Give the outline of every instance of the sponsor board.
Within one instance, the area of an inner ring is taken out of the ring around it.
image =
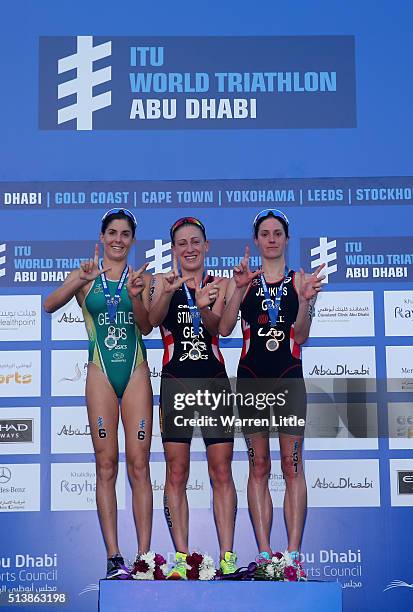
[[[356,347],[302,347],[303,370],[308,392],[317,393],[329,392],[352,393],[376,390],[376,376],[375,347],[370,346]]]
[[[153,421],[152,428],[151,447],[150,449],[151,453],[163,453],[163,447],[160,428],[159,405],[153,405]]]
[[[305,434],[305,450],[357,450],[378,449],[378,432],[377,403],[337,403],[333,402],[323,403],[308,403]]]
[[[388,402],[388,420],[389,442],[389,449],[413,449],[413,404],[408,402],[404,403],[400,402]]]
[[[147,357],[151,383],[154,396],[159,396],[160,392],[160,388],[162,368],[163,349],[155,349],[149,348],[147,351]]]
[[[41,351],[0,351],[0,397],[38,397],[41,393]]]
[[[391,506],[413,506],[413,459],[390,459],[390,480]]]
[[[374,324],[374,313],[373,292],[369,291],[329,291],[327,292],[321,292],[318,296],[314,309],[315,314],[311,324],[310,337],[370,337],[375,335]]]
[[[74,297],[64,306],[52,314],[51,340],[86,340],[88,338],[84,321],[82,310]]]
[[[380,499],[379,459],[355,459],[341,460],[328,460],[307,460],[304,467],[307,485],[309,507],[380,507]]]
[[[241,355],[242,347],[238,347],[234,348],[220,348],[224,359],[226,372],[232,384],[235,381],[237,374],[238,365],[240,356]]]
[[[87,372],[88,356],[88,350],[51,350],[51,396],[64,396],[83,397],[85,394],[85,384]]]
[[[10,464],[2,463],[0,466],[0,512],[40,511],[40,464]]]
[[[210,509],[210,502],[211,490],[207,462],[205,461],[196,461],[192,460],[190,466],[190,472],[186,490],[187,494],[189,508]],[[164,461],[160,462],[152,462],[151,467],[151,478],[153,493],[153,505],[154,509],[164,509],[164,493],[165,473],[166,467]]]
[[[0,341],[37,341],[41,340],[41,295],[26,295],[1,295],[0,300]]]
[[[412,360],[413,350],[413,346],[386,346],[387,388],[388,392],[413,392],[413,364]]]
[[[13,454],[11,455],[24,454],[40,454],[40,407],[0,407],[0,455]]]
[[[232,461],[232,470],[234,482],[237,494],[237,502],[238,508],[248,508],[247,492],[247,488],[249,472],[249,464],[248,460],[243,461]],[[284,499],[285,487],[285,482],[281,468],[281,462],[278,460],[271,460],[271,470],[269,480],[269,488],[273,504],[273,507],[282,508]]]
[[[384,291],[385,336],[413,336],[413,291]]]
[[[51,408],[51,452],[55,454],[66,453],[81,454],[85,453],[92,454],[94,453],[87,411],[86,406],[60,406]],[[122,421],[119,418],[118,433],[119,452],[125,452],[125,439]]]
[[[94,463],[51,463],[51,511],[80,510],[96,510],[95,492],[96,488],[96,468]],[[119,461],[119,465],[116,488],[117,505],[118,509],[125,509],[125,463]]]

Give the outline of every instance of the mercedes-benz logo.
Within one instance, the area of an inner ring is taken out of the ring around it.
[[[10,481],[11,477],[11,470],[8,468],[4,466],[0,466],[0,484],[5,484]]]

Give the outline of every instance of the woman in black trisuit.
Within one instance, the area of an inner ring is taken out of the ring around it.
[[[282,470],[286,484],[284,510],[288,536],[288,549],[294,562],[298,562],[307,502],[306,486],[302,463],[302,450],[306,409],[306,393],[303,377],[300,347],[308,338],[314,301],[321,286],[322,277],[317,276],[323,265],[311,275],[289,270],[285,262],[285,251],[289,238],[289,223],[285,214],[279,210],[267,209],[259,213],[254,220],[254,241],[262,258],[262,268],[252,273],[248,266],[249,250],[247,246],[244,258],[234,270],[234,275],[227,287],[225,310],[221,319],[219,331],[224,336],[229,335],[234,327],[240,309],[242,318],[243,344],[238,370],[237,392],[259,394],[266,393],[268,402],[264,410],[256,410],[237,401],[244,428],[249,457],[248,503],[259,550],[258,560],[264,562],[271,558],[270,533],[272,522],[272,504],[268,483],[271,467],[268,422],[272,423],[269,406],[273,405],[273,411],[278,427]],[[259,423],[252,424],[247,421],[248,417],[258,418]]]

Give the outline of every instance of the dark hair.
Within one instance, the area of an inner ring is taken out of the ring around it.
[[[101,233],[104,234],[109,224],[113,221],[117,219],[126,220],[132,232],[132,237],[135,237],[136,228],[132,218],[126,214],[122,211],[110,214],[103,219],[101,227]]]
[[[289,238],[289,227],[285,220],[282,218],[273,214],[272,212],[269,212],[267,216],[259,218],[255,225],[254,226],[254,238],[257,239],[258,237],[258,233],[261,223],[269,218],[273,218],[278,220],[281,224],[283,226],[286,238]]]
[[[189,225],[196,227],[201,231],[205,241],[206,239],[206,231],[204,226],[202,222],[198,219],[194,217],[184,217],[179,219],[171,226],[170,233],[171,240],[173,245],[175,243],[175,239],[174,239],[176,231],[182,227]]]

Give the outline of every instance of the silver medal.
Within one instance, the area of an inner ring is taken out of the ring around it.
[[[118,341],[115,335],[117,329],[113,326],[109,326],[107,336],[104,341],[106,347],[110,350],[111,350],[117,346]]]
[[[116,347],[117,345],[117,341],[116,337],[112,335],[108,335],[105,339],[104,342],[106,347],[110,350]]]
[[[278,350],[279,346],[279,342],[277,339],[273,338],[269,338],[266,342],[266,347],[268,351],[274,352],[274,351]]]

